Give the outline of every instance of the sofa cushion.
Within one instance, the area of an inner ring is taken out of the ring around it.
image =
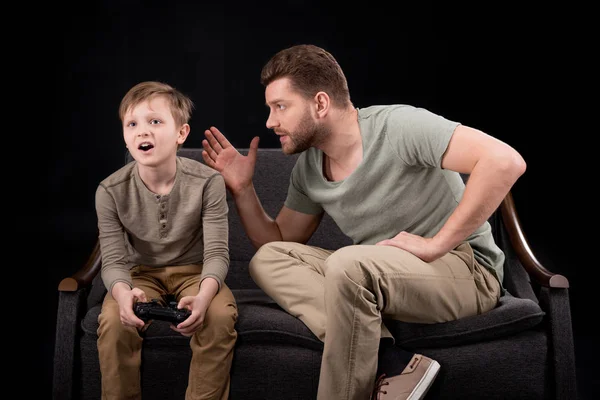
[[[238,343],[251,343],[282,344],[313,349],[322,350],[323,345],[301,321],[287,313],[275,304],[238,304],[239,316],[236,326],[238,333]],[[168,323],[163,321],[153,321],[144,332],[144,346],[148,348],[154,347],[187,346],[190,339],[171,330]],[[102,306],[98,305],[89,310],[82,323],[82,328],[86,334],[96,337],[98,325],[97,319]]]
[[[249,289],[247,290],[232,290],[237,301],[239,317],[236,326],[239,344],[246,343],[255,344],[264,343],[271,344],[275,343],[291,345],[291,346],[322,350],[323,345],[301,321],[283,310],[271,299],[259,289]],[[169,323],[162,321],[153,321],[144,332],[144,346],[148,348],[170,346],[189,346],[189,338],[178,334],[170,329]],[[97,337],[98,317],[102,305],[96,305],[89,310],[82,321],[82,328],[86,334]]]
[[[307,328],[305,324],[285,311],[275,304],[239,304],[239,317],[237,325],[238,335],[239,333],[238,342],[242,344],[281,344],[318,350],[323,350],[323,343]]]
[[[517,298],[507,293],[501,297],[499,304],[496,308],[486,313],[449,322],[436,324],[419,324],[390,320],[386,320],[386,324],[395,338],[398,345],[407,348],[424,348],[447,347],[490,340],[517,333],[536,326],[542,321],[544,314],[539,305],[531,300]],[[283,310],[259,289],[232,290],[238,303],[239,317],[236,326],[239,344],[276,343],[319,350],[323,348],[322,342],[299,320]],[[188,346],[189,339],[172,331],[168,323],[161,321],[153,321],[144,334],[146,347],[180,346]],[[82,328],[87,334],[96,335],[98,325],[97,318],[102,306],[98,305],[89,310],[82,323]]]
[[[499,305],[487,313],[444,323],[432,324],[423,324],[409,323],[393,320],[386,320],[386,325],[395,338],[398,345],[407,348],[423,348],[448,347],[491,340],[514,334],[532,328],[541,323],[545,314],[536,302],[529,299],[523,299],[515,297],[508,292],[500,298]]]

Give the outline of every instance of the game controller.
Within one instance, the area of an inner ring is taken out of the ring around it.
[[[192,313],[186,309],[177,309],[177,302],[171,301],[167,307],[160,304],[157,299],[153,299],[149,302],[136,302],[134,305],[133,310],[136,316],[145,322],[152,320],[161,320],[169,322],[175,325],[177,325],[187,319]]]

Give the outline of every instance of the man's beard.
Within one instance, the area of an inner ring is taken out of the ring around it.
[[[316,147],[322,143],[328,135],[327,129],[323,126],[313,121],[307,112],[303,117],[297,129],[293,132],[285,132],[289,139],[287,146],[282,146],[282,149],[285,154],[295,154],[300,153],[312,147]]]

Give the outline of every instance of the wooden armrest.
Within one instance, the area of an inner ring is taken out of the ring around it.
[[[568,288],[569,284],[568,279],[562,275],[551,272],[547,269],[538,261],[530,247],[521,226],[511,192],[510,191],[500,205],[501,215],[512,245],[520,261],[525,269],[532,278],[542,286],[556,288]]]
[[[62,279],[58,287],[58,291],[76,291],[81,288],[90,286],[94,278],[100,270],[101,266],[101,258],[99,242],[97,242],[92,252],[84,266],[73,275],[69,277]]]

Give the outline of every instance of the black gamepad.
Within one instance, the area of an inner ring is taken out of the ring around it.
[[[159,303],[157,299],[154,299],[149,302],[136,302],[134,305],[133,310],[136,316],[137,316],[145,322],[152,320],[161,320],[173,323],[175,326],[187,319],[192,313],[186,309],[177,309],[177,302],[169,302],[169,305],[165,307]]]

